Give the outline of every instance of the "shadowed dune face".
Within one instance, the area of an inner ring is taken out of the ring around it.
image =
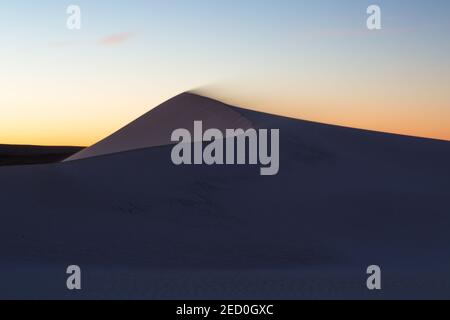
[[[60,162],[83,149],[82,147],[57,147],[17,145],[0,145],[0,166],[25,165],[52,163]]]
[[[276,176],[262,177],[254,166],[175,166],[170,159],[171,146],[158,146],[50,165],[0,168],[2,205],[0,213],[0,249],[2,261],[0,265],[0,282],[8,291],[0,291],[0,295],[23,297],[66,297],[70,294],[64,288],[65,279],[55,277],[68,265],[78,263],[89,276],[89,284],[79,295],[83,297],[166,298],[243,298],[247,299],[286,298],[372,298],[365,286],[365,268],[374,263],[382,265],[385,282],[401,280],[405,284],[383,290],[383,298],[449,297],[450,283],[441,280],[448,279],[450,231],[450,143],[332,126],[291,119],[230,107],[256,128],[280,128],[280,173]],[[107,280],[118,278],[117,273],[125,275],[111,289]],[[142,283],[142,291],[126,290],[136,283]],[[184,119],[179,119],[179,125],[184,126]],[[335,289],[338,282],[344,288]],[[37,272],[29,264],[40,268]]]
[[[173,131],[180,128],[184,128],[192,132],[194,121],[202,119],[204,130],[215,128],[221,130],[224,134],[226,129],[231,129],[238,128],[246,130],[252,127],[252,123],[238,112],[230,106],[208,98],[188,93],[183,93],[167,101],[108,137],[90,147],[83,150],[67,159],[66,161],[78,160],[92,157],[151,147],[169,145],[173,144],[170,139]]]

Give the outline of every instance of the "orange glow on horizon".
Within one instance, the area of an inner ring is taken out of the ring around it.
[[[429,119],[417,117],[403,118],[401,111],[389,114],[373,111],[377,108],[370,106],[352,114],[348,109],[338,105],[333,108],[326,108],[329,112],[323,112],[324,106],[319,103],[306,103],[301,107],[296,103],[286,100],[282,109],[273,101],[261,99],[255,103],[244,99],[237,100],[229,99],[215,95],[217,99],[230,104],[254,110],[287,117],[321,123],[382,132],[450,141],[450,126],[446,126],[443,119]],[[122,113],[123,119],[108,117],[106,113],[99,112],[96,117],[88,117],[93,114],[89,111],[84,118],[82,114],[72,121],[74,116],[65,118],[60,114],[60,123],[47,120],[44,114],[34,119],[30,117],[21,123],[10,124],[0,128],[1,144],[41,145],[46,146],[89,146],[101,140],[148,111],[149,109],[142,108],[139,112]],[[167,99],[162,99],[157,105]],[[438,120],[443,120],[440,124]]]

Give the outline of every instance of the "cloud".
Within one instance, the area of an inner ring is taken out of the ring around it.
[[[133,33],[120,33],[116,34],[112,34],[107,36],[103,38],[99,41],[99,44],[105,46],[117,46],[122,44],[129,40],[133,37]]]

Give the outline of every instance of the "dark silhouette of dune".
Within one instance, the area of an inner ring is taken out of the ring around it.
[[[82,147],[67,147],[41,146],[19,145],[0,145],[0,166],[5,165],[20,165],[54,163],[59,162],[69,157],[83,149]]]
[[[154,146],[142,148],[142,143],[134,144],[126,127],[110,138],[122,142],[107,150],[99,146],[100,153],[84,154],[83,160],[36,166],[0,167],[1,222],[0,227],[0,298],[99,298],[202,299],[391,298],[448,298],[450,291],[450,202],[450,143],[339,127],[280,117],[228,106],[231,117],[219,124],[251,123],[254,128],[280,128],[280,170],[277,176],[263,177],[256,166],[174,166],[170,158],[171,145],[164,145],[165,134],[158,135]],[[197,101],[205,107],[194,116],[202,121],[202,112],[208,108],[223,110],[221,102],[185,93],[166,105],[176,104],[177,111]],[[83,272],[83,291],[72,292],[65,289],[65,267],[78,264]],[[372,264],[381,265],[383,290],[378,293],[366,289],[366,268]],[[172,117],[168,115],[163,121],[155,132],[160,133],[172,127]],[[177,125],[185,123],[176,118]]]

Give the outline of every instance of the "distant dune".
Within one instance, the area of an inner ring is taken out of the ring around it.
[[[35,166],[0,167],[0,221],[0,298],[69,298],[225,299],[370,298],[448,298],[450,294],[450,201],[450,143],[333,126],[269,115],[226,105],[207,98],[183,93],[93,147],[85,149],[66,162]],[[171,161],[167,135],[172,128],[189,124],[195,118],[221,127],[250,126],[257,128],[280,128],[280,170],[278,176],[260,177],[258,167],[246,165],[234,166],[174,166]],[[65,268],[73,263],[81,266],[83,274],[83,290],[78,293],[65,290],[66,277]],[[366,287],[366,267],[375,264],[382,266],[382,292],[369,292]],[[182,113],[198,103],[197,111]]]
[[[83,149],[82,147],[56,147],[20,145],[0,145],[0,166],[5,165],[16,165],[37,164],[52,163],[59,162],[67,158]]]

